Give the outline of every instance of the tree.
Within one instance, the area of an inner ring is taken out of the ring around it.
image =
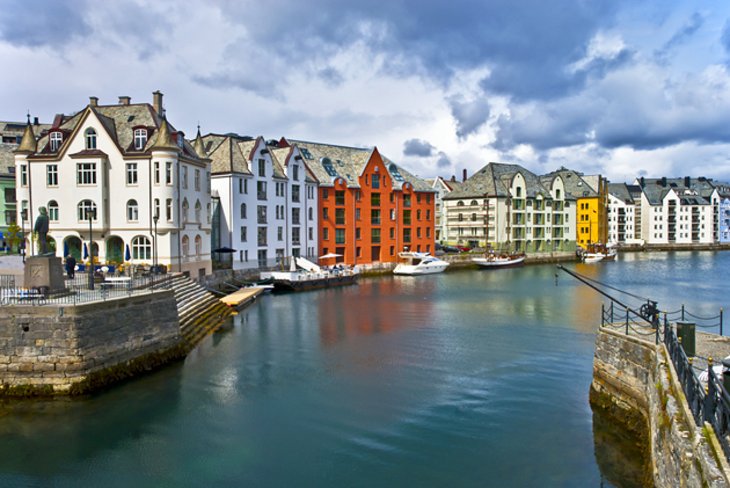
[[[8,227],[6,234],[6,241],[11,249],[16,249],[22,239],[22,232],[20,227],[17,223],[13,222]]]

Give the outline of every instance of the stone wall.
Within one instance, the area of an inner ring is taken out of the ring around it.
[[[730,486],[728,474],[730,470],[712,428],[707,423],[702,427],[696,426],[677,379],[677,375],[663,344],[655,345],[653,340],[647,341],[602,327],[597,334],[594,364],[594,377],[591,387],[590,398],[593,408],[603,409],[617,422],[624,424],[627,428],[644,435],[647,440],[651,458],[653,483],[658,487],[693,486]]]
[[[0,394],[13,395],[80,393],[113,382],[184,356],[180,343],[180,330],[174,292],[163,290],[153,293],[72,306],[57,306],[53,305],[4,307],[0,319]]]

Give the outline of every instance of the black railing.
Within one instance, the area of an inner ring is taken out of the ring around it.
[[[16,286],[15,276],[0,275],[0,307],[18,305],[31,305],[35,306],[50,305],[73,305],[151,293],[163,289],[171,289],[173,275],[161,275],[151,274],[143,276],[127,277],[96,277],[94,289],[90,288],[88,275],[84,273],[76,273],[75,277],[64,281],[64,289],[60,291],[50,291],[42,287],[34,288],[25,288]]]
[[[639,312],[629,309],[615,309],[612,301],[609,307],[602,306],[602,327],[620,330],[627,335],[655,335],[655,344],[659,343],[660,334],[668,352],[696,424],[699,428],[707,421],[712,427],[728,460],[730,460],[730,444],[726,436],[730,433],[730,395],[724,386],[724,375],[729,373],[724,371],[718,375],[713,369],[712,359],[708,357],[707,378],[707,389],[693,367],[691,359],[687,356],[674,328],[670,324],[669,317],[673,315],[682,320],[689,318],[707,321],[720,321],[703,325],[707,327],[719,327],[722,332],[722,309],[719,315],[712,317],[702,317],[689,313],[683,305],[681,309],[674,312],[663,312],[663,321],[647,321]]]

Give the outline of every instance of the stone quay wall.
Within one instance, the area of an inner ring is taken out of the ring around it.
[[[597,335],[594,362],[594,372],[590,395],[591,406],[605,410],[617,422],[647,439],[654,485],[658,487],[693,486],[725,487],[730,486],[730,468],[711,426],[706,424],[697,428],[665,346],[644,340],[601,327]]]
[[[162,290],[154,293],[71,306],[55,305],[4,307],[0,320],[0,395],[17,396],[64,394],[80,394],[140,373],[184,356],[184,350],[181,346],[179,322],[174,293],[168,290]]]

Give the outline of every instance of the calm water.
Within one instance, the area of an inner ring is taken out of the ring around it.
[[[211,336],[183,362],[87,399],[4,404],[0,412],[0,486],[171,486],[364,486],[592,486],[631,485],[630,472],[605,472],[603,435],[593,435],[593,417],[588,401],[594,339],[602,297],[563,273],[548,265],[509,270],[453,272],[430,277],[373,279],[345,289],[263,297],[224,331]],[[727,303],[720,284],[730,262],[730,253],[624,254],[617,263],[571,266],[580,272],[659,300],[661,309],[675,309],[684,301],[699,313],[714,314]]]

